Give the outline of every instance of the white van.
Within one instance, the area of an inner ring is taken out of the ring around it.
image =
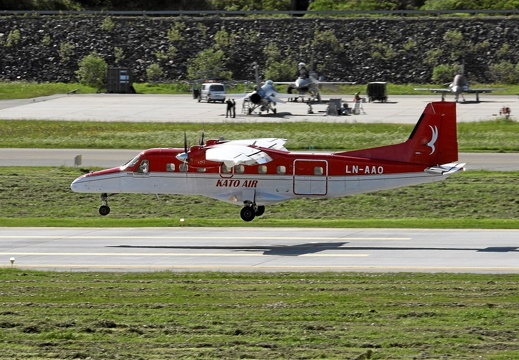
[[[225,98],[225,85],[221,83],[205,83],[202,84],[198,98],[198,102],[205,100],[209,103],[210,102],[214,102],[219,101],[224,104]]]

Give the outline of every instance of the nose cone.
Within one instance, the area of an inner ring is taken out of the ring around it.
[[[71,184],[70,187],[72,191],[77,192],[83,192],[85,189],[85,175],[82,175],[74,180]]]
[[[303,88],[308,86],[308,79],[298,78],[295,82],[296,87],[299,88]]]
[[[89,173],[81,176],[76,179],[71,183],[70,187],[72,191],[76,192],[85,193],[108,192],[116,192],[119,176],[122,173],[120,168],[118,167]]]

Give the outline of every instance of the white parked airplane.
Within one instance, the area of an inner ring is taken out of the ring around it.
[[[307,70],[305,63],[302,62],[298,64],[299,77],[293,82],[273,82],[276,84],[281,84],[288,85],[287,92],[296,101],[300,96],[304,102],[304,97],[307,96],[310,103],[314,101],[319,102],[321,101],[320,87],[324,85],[334,85],[355,84],[355,82],[331,82],[321,81],[317,78],[317,74],[312,70]]]
[[[469,84],[464,74],[464,66],[462,66],[461,74],[456,74],[452,82],[448,86],[447,88],[416,88],[413,90],[422,91],[430,91],[434,93],[441,93],[441,100],[444,101],[447,94],[453,94],[455,97],[455,101],[458,103],[460,94],[464,102],[465,100],[464,93],[476,94],[476,102],[479,102],[479,93],[491,93],[493,89],[486,88],[482,88],[478,89],[470,88]]]

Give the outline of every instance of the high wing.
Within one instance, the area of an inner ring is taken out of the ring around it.
[[[222,144],[229,145],[229,144],[233,145],[234,144],[250,146],[265,148],[273,149],[277,150],[286,151],[288,150],[284,147],[285,142],[286,144],[287,139],[273,138],[260,138],[256,139],[252,139],[236,140],[228,141]]]
[[[242,164],[247,165],[264,164],[273,160],[263,149],[271,149],[284,151],[288,150],[283,146],[287,139],[269,138],[263,138],[261,139],[251,139],[231,141],[215,145],[206,151],[206,159],[211,161],[222,162],[228,167]]]

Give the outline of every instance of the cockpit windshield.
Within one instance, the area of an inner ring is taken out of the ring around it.
[[[121,166],[121,170],[123,170],[123,171],[134,166],[139,162],[140,158],[140,154],[139,154],[125,164]]]

